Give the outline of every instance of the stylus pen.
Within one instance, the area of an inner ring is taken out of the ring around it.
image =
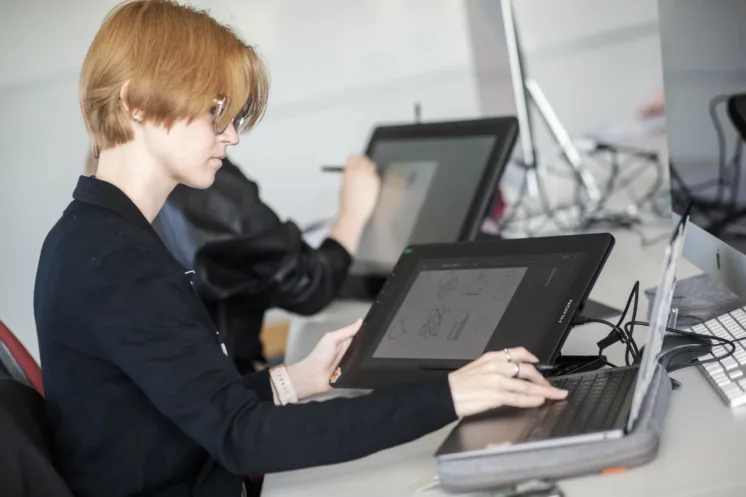
[[[324,172],[328,172],[339,173],[344,172],[344,167],[342,166],[329,165],[325,165],[321,167],[323,173]]]

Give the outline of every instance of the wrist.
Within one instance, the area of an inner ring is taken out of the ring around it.
[[[293,384],[286,366],[281,365],[269,369],[270,384],[275,405],[284,405],[296,403],[298,402],[299,398]]]
[[[297,396],[298,399],[303,399],[315,394],[316,393],[315,380],[310,372],[305,370],[303,360],[301,362],[285,366],[288,376]]]
[[[338,214],[335,225],[343,226],[344,228],[361,234],[370,216],[360,213],[352,209],[344,209]]]
[[[356,253],[362,233],[367,221],[367,217],[354,213],[342,212],[337,218],[332,228],[329,236],[335,240],[347,250],[350,255],[354,255]]]

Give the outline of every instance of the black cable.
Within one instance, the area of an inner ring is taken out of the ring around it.
[[[746,337],[732,340],[713,335],[708,335],[666,327],[665,331],[673,333],[712,341],[716,341],[731,347],[730,351],[723,355],[714,357],[703,361],[698,359],[688,364],[682,365],[669,370],[669,372],[691,366],[696,365],[701,365],[709,363],[717,362],[732,356],[736,350],[736,343],[746,340]],[[633,321],[634,324],[641,326],[650,326],[650,322],[637,321]],[[683,350],[675,351],[672,357],[684,352]],[[708,345],[703,344],[702,347],[712,347],[712,344]]]
[[[604,350],[618,341],[622,341],[625,345],[625,364],[629,365],[639,357],[639,350],[632,334],[633,329],[628,331],[625,326],[622,326],[631,306],[633,306],[632,320],[636,320],[637,310],[639,299],[639,281],[637,281],[634,286],[629,296],[624,309],[616,325],[602,320],[598,321],[587,318],[582,318],[590,322],[599,322],[612,327],[612,332],[597,343],[600,356]]]
[[[633,337],[634,327],[634,323],[636,322],[639,299],[639,287],[640,289],[639,281],[637,281],[633,287],[632,293],[634,296],[634,300],[631,325],[628,331],[629,340],[634,348],[634,354],[630,354],[629,346],[625,352],[625,361],[629,366],[630,360],[628,356],[632,356],[631,362],[635,362],[639,359],[640,355],[639,349],[636,344]],[[625,331],[627,331],[625,326]]]
[[[625,361],[626,365],[630,365],[629,354],[632,354],[633,359],[638,356],[637,347],[632,338],[629,334],[625,332],[623,328],[606,320],[598,318],[582,318],[583,322],[589,323],[591,322],[603,324],[609,327],[613,330],[610,336],[612,337],[609,341],[613,342],[620,341],[626,346]],[[604,351],[608,346],[603,339],[598,343],[605,342],[599,345],[599,357],[601,357]]]
[[[665,174],[664,168],[657,153],[635,147],[595,141],[595,148],[589,152],[590,156],[608,152],[609,158],[604,157],[610,164],[611,172],[601,192],[601,198],[592,210],[588,208],[582,197],[578,173],[573,170],[561,175],[555,168],[544,166],[545,170],[556,175],[575,180],[574,185],[573,205],[578,211],[578,223],[569,225],[558,216],[557,212],[560,208],[552,205],[545,185],[537,174],[537,193],[544,220],[540,227],[524,227],[525,231],[530,232],[543,228],[545,224],[551,223],[560,231],[588,230],[600,225],[611,228],[634,229],[642,221],[636,217],[625,213],[618,214],[602,212],[610,197],[622,190],[626,190],[631,202],[638,210],[648,203],[652,204],[661,188]],[[519,189],[517,199],[508,208],[508,213],[501,223],[502,226],[507,226],[519,220],[517,215],[520,208],[530,218],[531,212],[526,206],[528,174],[537,170],[538,164],[519,163],[526,173]],[[652,165],[655,169],[655,178],[648,190],[641,195],[631,190],[631,185],[638,180],[643,170]],[[632,167],[636,161],[644,161],[636,167]]]

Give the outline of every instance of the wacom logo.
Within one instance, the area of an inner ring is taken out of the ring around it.
[[[570,299],[566,305],[562,313],[558,322],[558,323],[562,323],[564,320],[573,301],[573,299]]]

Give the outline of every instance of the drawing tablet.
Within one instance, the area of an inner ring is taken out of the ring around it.
[[[367,389],[446,373],[459,368],[488,351],[520,346],[526,347],[542,361],[551,363],[558,355],[576,313],[585,301],[613,246],[614,240],[610,234],[579,235],[480,242],[412,245],[404,250],[365,318],[361,327],[330,381],[331,385],[338,388]]]
[[[518,130],[516,117],[508,116],[459,121],[379,126],[373,132],[365,153],[377,164],[381,178],[381,192],[375,210],[362,235],[357,253],[339,297],[345,299],[370,301],[376,296],[406,246],[415,244],[438,243],[475,240],[483,220],[494,199],[499,181],[517,140]]]

